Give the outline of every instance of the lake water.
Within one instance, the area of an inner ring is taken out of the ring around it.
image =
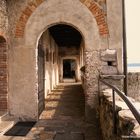
[[[140,63],[131,63],[129,64],[128,65],[128,72],[140,72]]]

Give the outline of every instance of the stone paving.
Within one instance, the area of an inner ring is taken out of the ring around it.
[[[67,84],[63,85],[63,84],[60,85],[47,96],[45,109],[42,113],[39,120],[36,124],[31,130],[26,137],[23,138],[19,137],[12,138],[12,140],[20,139],[27,140],[101,140],[101,136],[98,124],[98,121],[95,116],[95,120],[93,124],[87,123],[85,122],[84,117],[85,112],[84,111],[85,105],[85,101],[83,92],[82,87],[81,85],[77,83],[78,84]],[[3,139],[0,139],[1,140],[11,140],[10,136],[9,139],[3,136]]]

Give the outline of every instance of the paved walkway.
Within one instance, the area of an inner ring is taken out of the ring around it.
[[[82,88],[80,84],[64,84],[66,85],[61,84],[47,96],[46,103],[46,107],[44,111],[42,113],[39,120],[34,127],[33,127],[24,140],[101,140],[100,132],[98,126],[98,119],[97,121],[96,119],[94,124],[89,124],[84,121],[84,116],[85,112],[84,111],[85,105],[85,101],[83,92]],[[16,139],[11,138],[13,139],[11,140],[21,139],[21,137],[16,137]],[[7,139],[2,139],[5,140]]]

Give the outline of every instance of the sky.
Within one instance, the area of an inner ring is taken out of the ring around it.
[[[140,0],[125,0],[126,19],[126,29],[127,45],[127,51],[128,63],[140,63]]]

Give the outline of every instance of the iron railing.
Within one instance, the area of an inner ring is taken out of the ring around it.
[[[113,99],[113,117],[114,131],[113,129],[114,133],[117,133],[117,120],[116,116],[117,116],[116,112],[115,97],[115,93],[116,93],[121,97],[128,107],[134,116],[135,118],[138,122],[140,125],[140,113],[133,104],[130,100],[125,94],[124,92],[120,91],[117,87],[110,84],[104,80],[102,79],[100,79],[100,83],[101,82],[107,86],[112,89]]]

